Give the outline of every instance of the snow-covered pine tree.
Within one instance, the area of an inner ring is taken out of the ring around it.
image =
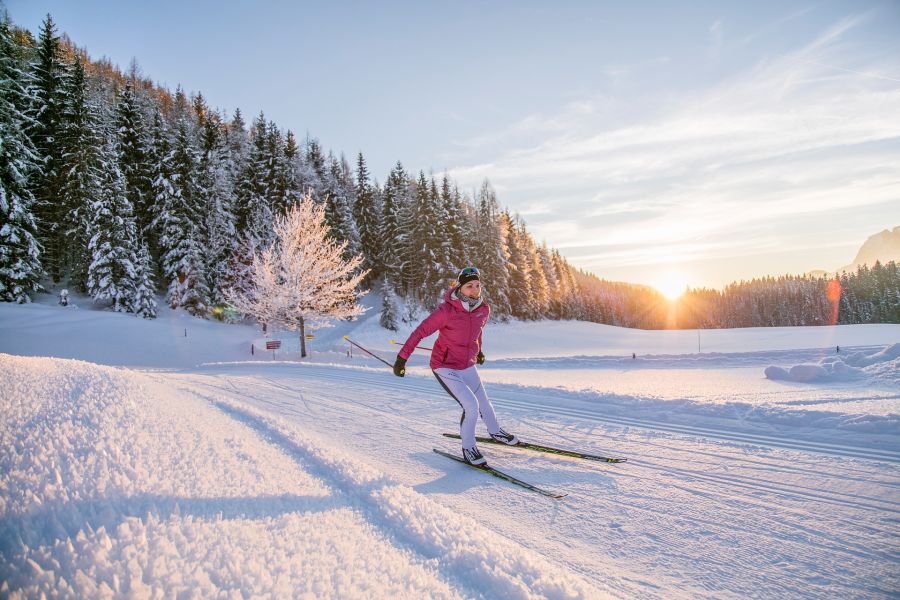
[[[270,121],[267,128],[266,151],[266,164],[264,177],[266,193],[273,215],[280,215],[284,214],[288,205],[286,161],[284,155],[284,139],[282,133],[274,122]]]
[[[478,219],[478,210],[472,198],[461,193],[455,182],[451,191],[459,218],[461,242],[465,248],[466,264],[480,267],[477,256],[480,251],[481,244],[478,235],[479,224]]]
[[[509,297],[513,316],[523,319],[531,319],[535,318],[534,304],[531,295],[532,288],[531,283],[531,261],[527,251],[525,240],[520,238],[520,229],[516,219],[512,218],[505,210],[501,215],[507,230],[507,244],[509,251]]]
[[[241,287],[249,275],[248,270],[257,245],[245,235],[246,214],[241,225],[239,215],[241,206],[240,193],[241,182],[249,159],[251,143],[240,109],[236,109],[234,114],[226,129],[227,165],[231,188],[232,204],[231,209],[233,225],[235,232],[234,251],[230,260],[221,266],[224,270],[220,282],[220,288]]]
[[[475,242],[472,246],[476,252],[476,265],[483,273],[483,288],[485,297],[492,307],[492,313],[498,320],[506,320],[512,313],[510,302],[510,281],[509,250],[507,242],[508,223],[500,213],[495,193],[489,182],[485,179],[478,193],[478,209]]]
[[[306,161],[315,177],[315,181],[307,182],[313,194],[313,198],[322,202],[322,195],[319,187],[324,181],[327,170],[327,163],[318,140],[307,136],[306,143]]]
[[[226,301],[223,291],[237,246],[237,238],[233,210],[234,199],[231,175],[233,171],[229,162],[229,152],[225,138],[221,115],[209,111],[205,116],[201,130],[201,142],[198,178],[198,198],[201,208],[200,215],[205,221],[206,242],[203,247],[203,260],[206,280],[209,288],[209,303],[216,317],[222,317],[222,308]]]
[[[450,275],[448,251],[442,232],[442,227],[446,220],[433,178],[430,184],[424,173],[421,170],[415,186],[415,193],[411,215],[410,232],[411,248],[404,269],[416,284],[410,289],[415,300],[429,310],[439,303],[446,279]]]
[[[301,356],[305,356],[305,326],[319,327],[328,326],[333,319],[347,319],[362,314],[363,310],[357,303],[361,295],[357,290],[366,273],[360,269],[361,255],[345,260],[346,242],[337,242],[330,233],[325,218],[324,207],[306,196],[275,222],[275,241],[253,257],[251,284],[247,289],[229,289],[229,296],[239,311],[257,318],[260,322],[280,325],[289,330],[300,332]]]
[[[445,171],[442,179],[440,191],[440,201],[443,207],[443,213],[446,219],[443,234],[447,249],[448,269],[451,273],[457,272],[462,268],[472,263],[470,248],[472,241],[463,234],[466,227],[465,215],[458,191],[452,188],[449,176]]]
[[[322,182],[316,170],[310,160],[310,155],[315,155],[316,158],[321,159],[321,156],[317,156],[315,152],[310,150],[310,144],[313,143],[308,134],[302,145],[298,150],[297,156],[294,162],[294,168],[296,169],[297,187],[300,191],[301,197],[310,193],[314,200],[318,202],[322,201],[321,190],[322,186]],[[294,201],[299,200],[295,197]]]
[[[394,331],[398,331],[398,321],[400,317],[397,296],[395,290],[395,285],[390,275],[385,275],[382,287],[383,296],[381,313],[379,321],[381,326],[389,330]]]
[[[299,147],[293,133],[289,129],[285,136],[283,151],[280,155],[281,162],[279,168],[283,180],[284,202],[285,209],[289,208],[304,196],[303,185],[303,165]]]
[[[359,253],[360,249],[359,235],[353,217],[353,199],[355,195],[355,186],[352,180],[352,174],[342,155],[340,160],[330,154],[327,163],[328,167],[323,183],[323,190],[326,221],[333,236],[340,242],[347,241],[346,252],[348,258]]]
[[[168,108],[167,115],[172,123],[183,124],[188,127],[189,132],[193,137],[194,131],[194,108],[188,98],[180,84],[176,86],[176,91]]]
[[[524,221],[519,222],[519,239],[523,241],[529,270],[530,295],[532,304],[532,318],[537,319],[547,318],[549,314],[550,302],[550,292],[540,255],[534,242],[527,230]]]
[[[382,251],[380,262],[385,272],[389,276],[394,289],[406,290],[408,278],[403,270],[406,254],[409,250],[408,232],[405,228],[405,216],[408,204],[408,176],[399,160],[390,173],[385,183],[382,195],[383,202],[382,217],[380,233],[380,244]]]
[[[95,154],[100,186],[100,194],[89,201],[88,220],[89,241],[87,254],[91,257],[87,270],[87,290],[95,301],[109,301],[115,311],[132,311],[138,283],[137,262],[138,236],[132,204],[127,194],[127,181],[120,167],[122,163],[115,111],[115,93],[107,86],[108,82],[102,76],[89,79],[90,88],[87,101],[87,122],[94,130],[97,143]]]
[[[239,237],[251,240],[250,246],[265,246],[271,241],[272,231],[271,227],[274,213],[271,205],[267,179],[270,167],[270,158],[268,148],[269,133],[265,116],[261,113],[254,121],[250,136],[250,143],[248,155],[235,186],[235,222]]]
[[[138,237],[143,242],[152,222],[151,182],[150,163],[148,157],[148,139],[141,109],[134,93],[132,80],[127,80],[118,97],[118,102],[116,107],[115,124],[118,140],[119,167],[125,178],[126,195],[133,208]]]
[[[196,151],[192,144],[191,135],[184,119],[180,119],[176,127],[176,134],[168,162],[171,172],[169,181],[159,181],[163,188],[162,197],[165,207],[159,217],[163,272],[167,288],[166,302],[173,308],[182,307],[191,314],[201,316],[206,313],[209,292],[204,278],[203,249],[205,242],[204,221],[197,208],[198,194],[197,183],[198,159]]]
[[[97,195],[89,199],[89,240],[87,249],[91,260],[87,270],[87,291],[95,302],[110,302],[116,312],[133,311],[140,279],[136,266],[137,258],[135,251],[137,234],[131,205],[127,197],[125,177],[119,169],[111,131],[109,138],[97,154],[98,168],[102,176],[101,185],[97,189]]]
[[[66,88],[67,99],[63,115],[61,138],[56,142],[63,147],[60,196],[57,201],[58,209],[57,228],[65,234],[67,244],[58,250],[57,267],[61,273],[68,271],[70,278],[70,284],[83,291],[88,291],[88,268],[95,259],[89,247],[92,236],[94,203],[104,199],[106,194],[104,165],[101,156],[105,152],[100,112],[100,108],[95,100],[89,97],[84,69],[80,57],[76,57]]]
[[[428,187],[423,171],[420,171],[418,178],[414,180],[410,179],[410,201],[403,225],[408,234],[408,246],[404,253],[401,272],[409,279],[404,293],[409,301],[408,305],[422,305],[428,284],[426,280],[426,274],[435,270],[436,266],[433,255],[429,252],[428,241],[432,236],[433,225],[427,215],[429,202]]]
[[[559,318],[570,319],[583,319],[584,313],[584,308],[572,267],[564,260],[558,250],[554,249],[552,253],[553,262],[559,283],[560,311]]]
[[[449,196],[447,201],[444,200],[432,174],[429,183],[429,192],[436,225],[432,242],[436,262],[438,266],[434,275],[434,287],[430,294],[435,298],[433,306],[437,305],[442,299],[443,294],[458,272],[454,263],[461,261],[464,255],[464,249],[453,246],[453,241],[447,230],[452,220],[448,209],[451,208]],[[453,258],[457,255],[461,258]]]
[[[357,161],[356,184],[356,195],[353,210],[353,215],[358,229],[362,253],[364,257],[363,267],[370,270],[369,281],[381,276],[382,271],[380,260],[382,252],[379,233],[381,228],[380,212],[376,202],[377,198],[376,191],[370,181],[370,175],[363,155],[360,151]]]
[[[561,319],[562,315],[560,295],[560,282],[550,250],[545,242],[536,248],[538,253],[542,270],[546,280],[548,291],[548,307],[546,317],[554,319]]]
[[[25,113],[32,99],[26,91],[26,77],[22,56],[12,37],[9,19],[4,15],[0,20],[0,301],[22,303],[31,302],[31,294],[40,291],[41,265],[40,261],[41,249],[37,239],[37,228],[33,213],[34,198],[27,179],[36,169],[37,155],[26,130],[31,121]]]
[[[253,122],[251,129],[247,134],[243,159],[239,165],[239,171],[235,180],[235,222],[238,233],[242,238],[249,236],[249,226],[252,220],[251,214],[260,195],[261,179],[258,166],[260,151],[257,145],[260,135],[259,126],[265,127],[265,121],[258,117]]]
[[[137,284],[133,299],[132,311],[139,316],[149,319],[156,318],[158,308],[155,295],[155,284],[153,278],[153,273],[154,269],[152,259],[146,243],[140,246],[136,268]]]
[[[196,95],[192,96],[190,104],[193,110],[193,115],[196,120],[197,132],[199,136],[202,140],[204,127],[209,116],[210,110],[206,101],[201,92],[198,91]],[[198,144],[203,142],[198,140]]]
[[[236,109],[234,114],[231,120],[228,124],[226,132],[226,143],[228,150],[229,167],[231,170],[230,174],[232,182],[237,182],[249,154],[249,138],[243,118],[240,109]]]
[[[890,323],[900,323],[900,267],[895,262],[891,261],[885,265],[893,272],[892,277],[884,289],[884,312],[882,316],[883,322]]]
[[[34,119],[34,126],[30,131],[32,141],[37,153],[39,169],[34,172],[30,182],[36,202],[34,209],[38,227],[39,241],[43,248],[42,264],[46,272],[56,284],[61,280],[67,240],[63,224],[67,210],[61,201],[63,181],[63,146],[60,142],[63,137],[63,124],[66,94],[67,66],[63,57],[53,18],[48,14],[42,24],[39,36],[36,56],[32,68],[34,79],[34,103],[29,115]]]
[[[170,133],[161,113],[157,108],[153,114],[147,158],[151,180],[150,185],[150,202],[152,219],[148,231],[144,232],[144,237],[148,242],[148,246],[155,263],[161,263],[162,252],[160,242],[166,222],[168,208],[172,203],[172,196],[174,195],[172,157]]]

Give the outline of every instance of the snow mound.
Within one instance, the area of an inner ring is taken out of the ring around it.
[[[900,343],[896,343],[874,352],[857,351],[844,356],[837,355],[826,357],[814,364],[799,364],[786,369],[775,365],[768,366],[764,371],[767,378],[774,380],[783,380],[803,383],[816,382],[836,382],[870,378],[884,380],[893,383],[900,383]]]

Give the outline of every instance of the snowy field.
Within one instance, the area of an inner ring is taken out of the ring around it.
[[[156,322],[95,310],[83,298],[64,310],[45,297],[42,304],[0,307],[0,597],[187,597],[432,598],[890,598],[900,592],[900,325],[700,331],[633,331],[575,321],[490,325],[484,336],[488,363],[480,369],[504,427],[528,440],[628,458],[624,464],[599,464],[493,446],[482,447],[491,464],[542,487],[569,493],[561,501],[544,498],[437,456],[432,447],[457,452],[456,443],[439,435],[456,429],[458,410],[427,370],[427,352],[417,351],[403,380],[378,361],[347,351],[346,334],[391,361],[411,327],[394,334],[377,327],[377,314],[314,333],[311,358],[298,361],[296,334],[271,335],[284,341],[284,351],[259,351],[266,339],[254,328],[203,321],[163,310]]]

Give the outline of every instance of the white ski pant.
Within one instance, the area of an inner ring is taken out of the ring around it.
[[[498,433],[500,429],[494,410],[487,396],[475,365],[463,370],[444,368],[438,368],[433,371],[437,379],[445,390],[459,403],[463,410],[460,422],[460,434],[463,448],[472,448],[476,444],[475,433],[478,416],[480,415],[490,433]]]

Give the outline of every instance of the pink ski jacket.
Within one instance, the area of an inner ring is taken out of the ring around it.
[[[476,364],[476,358],[481,349],[482,331],[488,320],[490,313],[490,307],[483,302],[469,313],[460,300],[451,297],[455,288],[451,288],[445,295],[443,301],[412,333],[398,354],[402,359],[408,359],[422,339],[439,330],[439,335],[432,349],[430,364],[431,369],[444,368],[465,369]]]

